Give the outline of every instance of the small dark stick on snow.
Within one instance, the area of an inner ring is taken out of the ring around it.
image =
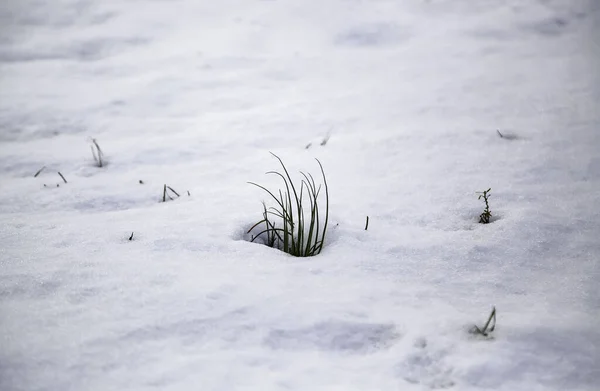
[[[191,196],[189,189],[187,192],[188,196]]]
[[[58,174],[63,180],[66,185],[67,181],[63,175],[59,172],[58,173]]]
[[[131,235],[128,240],[131,241],[132,241],[134,236],[134,232],[132,232]]]
[[[38,176],[46,167],[47,166],[44,166],[41,168],[35,173],[34,178]]]
[[[505,138],[504,137],[501,132],[497,129],[497,133],[501,138]]]
[[[166,202],[167,185],[165,183],[163,191],[163,198],[162,202]]]
[[[369,216],[367,216],[366,219],[365,231],[368,230],[369,220]]]

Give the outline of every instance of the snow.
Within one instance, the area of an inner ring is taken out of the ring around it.
[[[600,267],[600,156],[600,72],[600,8],[594,0],[385,1],[137,0],[124,1],[60,0],[51,1],[15,0],[0,4],[0,390],[430,390],[596,390],[600,377]],[[323,252],[313,258],[297,258],[246,240],[245,231],[261,217],[264,192],[246,183],[253,180],[275,190],[280,183],[263,173],[278,168],[270,150],[282,158],[296,179],[300,169],[318,175],[317,157],[323,164],[330,188],[330,227]],[[482,326],[495,305],[499,323],[490,340],[468,334],[474,324]],[[492,224],[477,224],[483,205],[475,193],[491,187]],[[105,153],[108,165],[96,168],[89,149],[94,137]],[[160,204],[164,183],[181,193],[180,198]]]

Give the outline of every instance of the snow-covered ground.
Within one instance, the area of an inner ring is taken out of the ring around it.
[[[113,0],[10,0],[0,3],[0,390],[303,390],[598,390],[600,381],[600,3],[594,0],[405,0],[273,0]],[[279,167],[269,151],[281,156],[296,177],[299,169],[318,174],[317,158],[323,163],[330,189],[330,227],[323,252],[313,258],[296,258],[246,240],[245,231],[260,218],[265,193],[246,183],[254,180],[275,190],[280,183],[263,173]],[[474,324],[483,325],[493,305],[498,309],[498,325],[492,339],[475,338],[466,331]],[[484,205],[475,193],[491,187],[492,224],[477,224]],[[96,138],[109,164],[102,168],[94,167],[90,139]],[[182,198],[160,204],[164,183],[181,192]]]

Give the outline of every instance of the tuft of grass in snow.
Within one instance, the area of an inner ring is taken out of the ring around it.
[[[496,309],[497,308],[493,307],[491,312],[485,325],[481,328],[480,328],[476,325],[475,325],[468,331],[472,334],[479,335],[484,337],[488,337],[490,333],[494,331],[496,326]],[[493,324],[490,326],[492,322],[493,320]]]
[[[253,182],[249,183],[262,189],[276,202],[276,206],[267,208],[266,203],[263,202],[263,218],[248,230],[248,234],[263,223],[265,228],[252,238],[252,242],[261,237],[266,245],[277,248],[291,255],[299,257],[307,257],[319,254],[324,246],[329,214],[329,198],[328,187],[323,167],[320,161],[316,159],[321,171],[325,193],[325,215],[323,227],[321,228],[319,203],[318,199],[322,186],[317,186],[313,176],[309,173],[300,172],[303,177],[299,186],[299,192],[281,158],[271,153],[279,162],[283,170],[283,174],[278,171],[270,171],[266,173],[279,176],[283,180],[284,190],[280,189],[275,194],[263,186]],[[308,200],[309,208],[305,208],[305,200]],[[277,222],[272,220],[274,217],[281,224],[277,227]]]
[[[479,218],[479,223],[486,224],[490,223],[490,219],[492,215],[490,210],[489,207],[489,199],[491,188],[488,188],[488,189],[482,192],[477,192],[479,195],[478,199],[482,199],[483,198],[485,204],[485,208],[483,212],[483,213],[480,214]]]

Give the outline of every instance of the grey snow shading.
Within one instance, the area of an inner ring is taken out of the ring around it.
[[[271,331],[265,341],[266,345],[274,349],[287,349],[294,350],[313,349],[332,352],[353,353],[371,353],[388,347],[401,336],[393,324],[378,324],[336,321],[332,321],[318,323],[308,327],[293,329],[278,329]]]

